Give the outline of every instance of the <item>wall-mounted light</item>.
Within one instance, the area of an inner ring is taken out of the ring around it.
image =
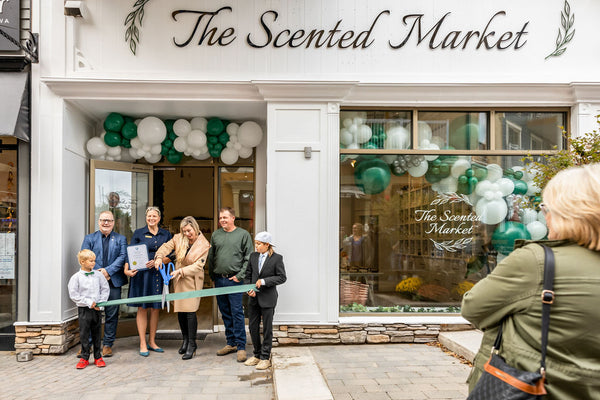
[[[66,0],[64,3],[64,16],[79,17],[86,19],[88,16],[88,11],[87,7],[83,1],[78,1]]]

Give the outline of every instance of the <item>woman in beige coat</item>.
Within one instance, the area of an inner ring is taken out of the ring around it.
[[[600,399],[600,342],[597,337],[600,326],[600,202],[600,163],[582,167],[570,168],[560,172],[549,182],[543,192],[543,203],[540,207],[546,218],[550,240],[542,243],[552,248],[555,258],[554,301],[551,307],[546,363],[546,400],[577,400]],[[481,347],[474,361],[474,368],[468,380],[471,392],[480,377],[497,333],[499,324],[504,320],[502,343],[499,353],[514,368],[530,371],[539,370],[541,355],[541,319],[542,309],[541,296],[544,271],[544,251],[538,242],[517,243],[517,249],[500,262],[492,272],[463,296],[462,315],[484,333]]]
[[[198,224],[193,217],[187,216],[180,222],[180,233],[175,235],[172,239],[162,245],[157,251],[155,257],[156,268],[162,268],[162,259],[174,251],[175,255],[175,271],[171,273],[173,280],[175,293],[200,290],[203,286],[204,274],[204,267],[210,245],[200,231]],[[184,360],[191,359],[195,353],[197,345],[196,344],[197,322],[196,312],[199,308],[200,297],[187,299],[175,300],[174,311],[178,313],[178,319],[183,337],[183,343],[179,351]]]

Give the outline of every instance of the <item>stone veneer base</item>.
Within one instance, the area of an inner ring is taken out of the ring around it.
[[[58,324],[15,323],[15,352],[30,350],[34,355],[39,354],[63,354],[70,348],[79,343],[79,327],[78,318]]]

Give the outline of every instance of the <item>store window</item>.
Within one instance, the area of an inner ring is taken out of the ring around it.
[[[453,148],[432,147],[430,152],[390,149],[383,146],[355,153],[346,145],[340,151],[340,312],[389,311],[393,312],[422,311],[457,312],[464,293],[485,276],[511,251],[516,239],[544,239],[548,232],[540,209],[540,190],[533,181],[535,171],[528,168],[521,160],[530,153],[522,147],[510,152],[496,144],[505,142],[507,136],[496,128],[498,124],[510,122],[516,126],[526,127],[531,119],[517,120],[512,113],[478,112],[434,112],[415,110],[406,125],[416,121],[418,128],[414,133],[423,148],[423,141],[442,145],[447,144]],[[548,124],[546,129],[536,131],[539,137],[554,138],[555,142],[543,142],[536,156],[553,150],[566,122],[566,113],[555,112],[551,118],[557,125]],[[342,111],[341,121],[351,118],[368,127],[376,112]],[[464,125],[478,126],[476,135],[468,128],[457,127],[458,119]],[[466,149],[476,141],[476,152]],[[495,121],[496,127],[490,131],[490,119]],[[394,126],[392,122],[379,121],[385,126]],[[542,113],[524,112],[520,115],[538,115]],[[460,141],[456,132],[461,132],[465,140]],[[521,135],[523,147],[526,135]],[[493,154],[500,149],[503,154]]]

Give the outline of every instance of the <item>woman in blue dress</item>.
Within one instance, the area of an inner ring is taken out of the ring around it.
[[[130,277],[128,298],[156,295],[162,294],[163,282],[160,273],[155,267],[154,256],[160,246],[172,238],[171,233],[167,230],[159,227],[161,213],[158,207],[148,207],[145,214],[147,225],[135,231],[131,240],[130,245],[146,244],[148,251],[148,258],[147,269],[129,269],[129,264],[125,263],[125,274]],[[136,321],[140,342],[140,355],[145,357],[149,355],[149,351],[164,352],[155,342],[161,303],[156,301],[155,303],[127,304],[132,307],[138,307]],[[166,257],[162,260],[165,264],[171,261]],[[146,341],[146,331],[147,327],[149,334],[148,341]]]

